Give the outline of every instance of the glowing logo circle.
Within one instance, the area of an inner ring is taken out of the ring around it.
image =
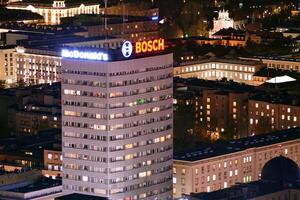
[[[133,51],[133,46],[131,42],[129,41],[125,41],[122,46],[122,53],[125,58],[126,58],[130,57]]]

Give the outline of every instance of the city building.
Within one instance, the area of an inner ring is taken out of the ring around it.
[[[173,177],[173,194],[175,198],[178,198],[185,194],[204,192],[211,192],[230,187],[238,183],[246,183],[259,180],[261,177],[263,166],[272,158],[282,155],[289,158],[299,165],[300,163],[299,155],[300,129],[296,129],[284,130],[268,134],[256,136],[220,143],[205,145],[196,150],[179,153],[174,156]]]
[[[44,17],[44,23],[49,24],[59,24],[62,17],[71,17],[76,15],[85,14],[99,14],[100,12],[100,6],[98,3],[88,2],[87,1],[81,2],[65,2],[65,0],[53,0],[55,1],[44,2],[40,1],[32,2],[24,2],[22,1],[12,2],[7,5],[6,8],[10,9],[27,10],[40,15]]]
[[[272,69],[287,70],[298,72],[300,72],[300,59],[294,58],[290,58],[272,57],[261,57],[245,58],[241,57],[241,59],[245,59],[250,60],[259,61],[266,65],[267,67]]]
[[[63,45],[74,47],[85,47],[108,48],[119,48],[121,45],[123,40],[119,38],[114,38],[108,37],[106,41],[103,37],[99,37],[85,38],[77,36],[68,37],[66,36],[50,36],[49,38],[43,39],[38,40],[28,41],[29,45],[18,46],[14,52],[16,63],[15,67],[17,72],[17,81],[22,81],[28,84],[38,84],[58,82],[61,80],[61,59],[60,50]]]
[[[247,84],[252,85],[259,85],[264,82],[258,82],[253,80],[253,75],[262,67],[261,63],[253,61],[249,61],[234,59],[223,59],[212,57],[208,59],[206,59],[189,61],[185,62],[181,62],[179,66],[174,67],[174,75],[183,78],[195,78],[211,80],[219,80],[225,78],[228,80],[233,80],[233,81]]]
[[[98,22],[93,25],[86,25],[89,38],[90,37],[112,35],[118,38],[122,38],[126,40],[135,41],[139,41],[150,40],[155,39],[159,37],[158,22],[158,17],[131,16],[127,16],[125,20],[123,16],[108,16],[107,19],[108,24],[106,29],[103,20],[98,20]],[[102,21],[103,23],[99,23]]]
[[[221,134],[229,137],[230,138],[237,138],[246,136],[247,130],[248,115],[247,114],[247,102],[249,93],[245,91],[224,90],[212,89],[203,89],[202,94],[195,98],[194,106],[195,108],[195,126],[200,128],[202,134],[209,136],[214,140],[219,139]]]
[[[229,17],[229,12],[224,10],[220,10],[218,14],[218,18],[214,18],[213,21],[213,29],[209,31],[209,36],[212,37],[214,36],[212,35],[222,29],[234,28],[234,21],[233,19]]]
[[[173,117],[172,95],[173,91],[173,54],[164,52],[164,39],[135,43],[135,47],[128,41],[124,42],[121,49],[109,50],[94,48],[84,48],[75,50],[71,48],[62,49],[62,120],[63,188],[64,194],[77,193],[89,194],[97,196],[108,197],[114,200],[145,199],[155,199],[164,200],[171,199],[172,195]]]
[[[8,128],[12,131],[11,134],[18,135],[37,135],[41,131],[52,129],[57,129],[61,128],[61,106],[60,91],[60,87],[58,83],[49,86],[45,85],[40,85],[38,89],[38,87],[27,88],[27,94],[20,97],[18,103],[13,105],[8,108]]]
[[[13,46],[7,46],[5,47],[0,47],[0,79],[2,82],[3,80],[5,84],[11,84],[15,82],[16,82],[16,70],[15,65],[16,65],[15,61],[15,57],[14,52],[15,51]]]
[[[47,177],[51,177],[51,178],[55,179],[58,177],[62,177],[62,159],[61,144],[60,146],[56,146],[53,148],[44,150],[44,170],[42,170],[43,175]]]
[[[61,180],[55,180],[44,177],[42,177],[35,181],[25,182],[27,181],[17,183],[7,188],[3,188],[0,192],[0,197],[1,199],[10,200],[30,199],[49,200],[54,200],[55,197],[62,195],[62,189]]]
[[[294,100],[287,97],[283,97],[277,96],[278,97],[264,95],[256,95],[250,98],[248,102],[248,112],[249,118],[248,116],[249,122],[248,135],[259,134],[276,130],[280,130],[298,127],[300,126],[300,108],[299,103]]]
[[[299,174],[299,168],[297,164],[291,160],[283,156],[279,156],[281,157],[276,157],[267,162],[263,168],[262,172],[262,176],[261,180],[248,183],[241,183],[231,187],[213,192],[193,193],[189,195],[183,195],[186,196],[182,199],[189,200],[224,200],[247,199],[255,200],[270,199],[284,199],[295,200],[299,199],[300,195]]]

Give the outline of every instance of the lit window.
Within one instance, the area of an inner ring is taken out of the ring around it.
[[[298,121],[297,120],[297,116],[294,116],[293,119],[294,122]]]
[[[227,182],[224,182],[224,188],[227,188]]]
[[[183,168],[181,171],[181,174],[184,175],[186,174],[186,169]]]
[[[283,121],[285,119],[285,115],[282,115],[281,118]]]
[[[176,194],[176,189],[177,188],[173,187],[173,194]]]
[[[215,173],[212,177],[213,181],[217,180],[216,179],[216,177]]]
[[[210,192],[210,186],[207,186],[207,192]]]
[[[252,126],[253,122],[253,118],[250,118],[250,123]]]
[[[140,174],[139,172],[139,177],[142,178],[142,177],[146,177],[146,172],[141,172]]]
[[[238,174],[238,170],[236,168],[235,173],[236,177]]]
[[[197,167],[195,170],[195,174],[198,175],[198,171],[199,171]]]
[[[287,112],[290,113],[291,111],[291,109],[289,108],[287,108]]]
[[[259,104],[257,103],[255,103],[255,107],[258,108],[259,106]]]
[[[237,104],[237,102],[235,100],[233,103],[233,106],[236,106]]]
[[[228,167],[227,166],[227,162],[224,162],[224,168]]]
[[[207,176],[207,182],[211,181],[210,180],[210,176]]]
[[[88,180],[88,176],[82,176],[82,181],[87,182]]]
[[[288,149],[285,149],[284,152],[286,156],[288,153]]]
[[[48,153],[48,159],[52,159],[52,154],[50,153]]]
[[[177,168],[173,167],[173,174],[176,174],[176,169]]]
[[[229,171],[229,176],[232,177],[233,176],[233,172],[231,171]]]
[[[177,178],[175,177],[173,177],[173,184],[176,184],[177,182]]]

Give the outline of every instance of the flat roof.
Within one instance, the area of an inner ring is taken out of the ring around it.
[[[178,161],[189,161],[191,162],[219,156],[237,152],[252,148],[264,147],[270,145],[279,143],[284,142],[300,139],[300,128],[292,128],[294,129],[283,130],[274,132],[267,134],[260,135],[228,141],[229,142],[217,142],[213,144],[201,145],[197,150],[182,152],[175,154],[173,158]]]
[[[20,193],[26,193],[36,191],[53,187],[60,186],[62,185],[62,181],[57,179],[54,179],[43,177],[42,178],[32,184],[30,184],[26,186],[18,188],[16,188],[9,190],[8,191]]]
[[[82,194],[76,193],[72,193],[74,194],[63,195],[65,196],[56,197],[55,200],[106,200],[109,198],[96,196]]]

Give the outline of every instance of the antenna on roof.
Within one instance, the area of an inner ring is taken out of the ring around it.
[[[106,39],[108,35],[108,31],[107,16],[107,1],[109,0],[104,0],[105,6],[104,13],[105,17],[104,15],[105,19],[105,37]]]

